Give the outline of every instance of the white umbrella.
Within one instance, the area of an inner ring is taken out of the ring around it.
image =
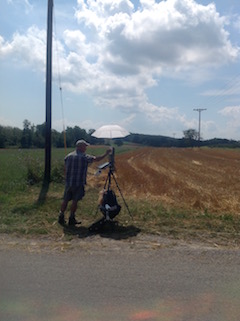
[[[127,136],[131,134],[127,131],[127,130],[122,127],[118,125],[105,125],[101,127],[91,134],[95,137],[98,138],[105,138],[107,139],[122,138]]]

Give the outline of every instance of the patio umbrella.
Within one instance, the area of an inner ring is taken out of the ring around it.
[[[107,139],[122,138],[127,136],[131,134],[127,131],[127,130],[122,127],[118,125],[104,125],[92,133],[92,137],[93,136],[97,138],[105,138]]]

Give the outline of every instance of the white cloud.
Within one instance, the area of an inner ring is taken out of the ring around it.
[[[153,121],[151,122],[163,122],[161,123],[167,122],[170,120],[175,120],[178,115],[178,109],[176,108],[169,108],[162,106],[159,107],[154,105],[147,102],[141,106],[143,112]]]
[[[223,115],[224,116],[234,118],[234,119],[238,120],[239,124],[240,127],[240,106],[229,106],[227,107],[226,107],[219,111],[219,113]]]
[[[57,46],[58,52],[54,54],[54,76],[60,66],[62,82],[65,89],[90,95],[98,106],[110,108],[116,108],[131,114],[142,113],[154,122],[165,122],[176,119],[182,124],[186,121],[176,108],[170,108],[154,105],[150,103],[145,93],[146,89],[156,85],[156,79],[162,76],[174,78],[178,78],[187,72],[190,79],[194,79],[196,68],[198,69],[197,75],[205,75],[205,71],[234,61],[239,56],[239,48],[231,44],[225,26],[227,19],[219,15],[214,4],[203,6],[192,0],[169,0],[157,2],[153,0],[140,0],[137,10],[130,0],[78,0],[78,5],[75,16],[79,24],[79,30],[65,30],[62,44],[58,41]],[[46,30],[40,30],[35,26],[31,26],[25,34],[15,33],[11,41],[6,41],[0,37],[0,59],[10,55],[19,63],[45,72],[46,40]],[[29,0],[22,1],[26,6],[30,5]],[[52,46],[56,52],[56,43]]]
[[[45,66],[46,46],[46,32],[43,30],[39,30],[36,26],[32,26],[27,30],[26,34],[21,34],[17,31],[13,36],[12,41],[6,41],[2,38],[0,38],[0,57],[5,58],[5,59],[11,57],[19,66],[23,65],[24,66],[28,66],[36,70],[43,71]]]
[[[104,104],[114,107],[120,107],[122,100],[122,108],[145,110],[151,112],[153,108],[142,107],[140,101],[147,101],[144,93],[145,89],[155,85],[155,75],[170,74],[172,78],[175,72],[177,78],[180,72],[189,70],[189,74],[198,67],[198,74],[204,74],[201,70],[228,62],[236,59],[239,52],[238,48],[231,45],[224,27],[226,20],[217,13],[214,5],[202,6],[191,0],[171,0],[158,3],[154,1],[141,1],[142,7],[136,11],[129,1],[87,1],[78,1],[80,8],[75,14],[80,23],[85,23],[88,27],[95,46],[95,64],[89,65],[85,62],[90,78],[96,74],[98,81],[91,81],[92,86],[87,87],[95,93],[96,101],[100,104]],[[124,4],[127,9],[122,12],[119,7]],[[82,88],[87,88],[81,83],[77,84]],[[84,52],[84,44],[81,48]],[[114,6],[110,6],[114,2]]]
[[[219,111],[219,115],[220,114],[226,118],[228,119],[226,123],[227,125],[228,131],[227,135],[225,134],[225,138],[226,136],[229,138],[234,137],[239,137],[240,121],[240,107],[239,105],[237,106],[230,106],[226,107]]]

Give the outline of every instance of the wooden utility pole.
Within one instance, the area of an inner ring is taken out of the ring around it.
[[[197,109],[192,109],[195,111],[199,112],[199,123],[198,138],[199,142],[201,140],[201,136],[200,132],[201,128],[201,112],[208,109],[200,108],[199,108]]]
[[[44,184],[50,184],[51,168],[51,129],[52,97],[52,30],[53,4],[53,0],[48,0],[48,4],[47,25],[47,44],[46,67],[46,111],[45,146],[45,165]]]

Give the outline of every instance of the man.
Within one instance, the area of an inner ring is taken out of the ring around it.
[[[76,142],[76,150],[68,154],[64,159],[65,163],[64,172],[65,170],[65,184],[64,199],[61,205],[61,209],[59,215],[58,221],[61,225],[65,224],[65,220],[64,213],[67,208],[68,202],[72,200],[69,219],[68,224],[71,226],[82,223],[76,221],[75,214],[77,207],[78,201],[84,197],[85,193],[85,188],[87,173],[88,165],[93,162],[101,161],[104,158],[111,153],[112,149],[110,147],[103,155],[99,156],[95,156],[86,154],[86,149],[90,144],[85,141],[81,139]]]

